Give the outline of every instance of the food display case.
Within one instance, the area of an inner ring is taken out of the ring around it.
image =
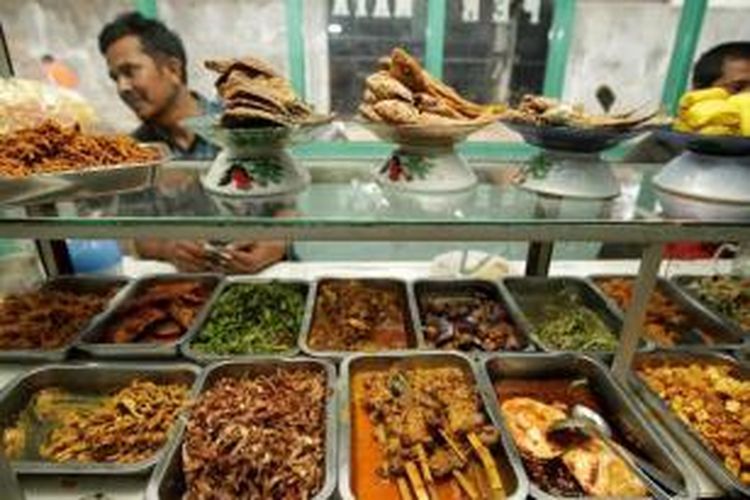
[[[559,97],[574,2],[557,2],[545,11],[544,28],[561,41],[550,47],[541,97],[525,101],[539,116],[519,106],[509,122],[529,144],[472,139],[499,124],[504,104],[478,105],[446,89],[441,80],[442,47],[430,36],[409,50],[424,57],[424,69],[404,51],[394,51],[385,69],[402,78],[383,78],[383,68],[365,78],[364,113],[355,119],[313,113],[307,106],[302,34],[289,28],[290,65],[282,93],[293,98],[271,106],[296,108],[297,115],[261,110],[282,131],[250,130],[258,117],[258,95],[238,97],[237,88],[219,88],[233,110],[187,123],[199,135],[228,149],[218,160],[176,161],[163,147],[126,143],[139,162],[114,161],[108,168],[30,175],[25,182],[0,182],[0,239],[33,239],[45,271],[34,290],[20,285],[0,301],[0,485],[19,483],[27,498],[194,498],[251,493],[252,498],[389,498],[409,500],[648,496],[661,499],[742,496],[750,491],[750,450],[744,441],[735,454],[704,425],[703,400],[688,404],[647,371],[663,365],[714,370],[700,383],[713,384],[706,406],[725,403],[722,415],[732,426],[731,445],[750,432],[748,400],[750,291],[747,278],[728,277],[727,264],[702,262],[672,270],[664,258],[665,246],[683,242],[750,242],[748,218],[708,211],[691,218],[659,201],[662,164],[623,161],[624,141],[652,132],[651,116],[623,117],[592,133],[596,120],[547,97]],[[477,272],[491,257],[468,269],[468,251],[459,252],[455,268],[442,275],[426,262],[396,262],[361,249],[364,262],[280,262],[256,276],[187,272],[118,277],[71,275],[64,241],[152,239],[206,241],[218,263],[227,242],[285,241],[291,250],[311,242],[343,246],[378,242],[474,244],[508,242],[523,244],[524,257],[483,274]],[[636,249],[629,263],[553,261],[555,250],[568,242],[627,245]],[[262,74],[240,90],[257,90],[279,76],[256,62],[212,62],[223,78],[243,64]],[[325,128],[372,132],[380,141],[326,141],[312,136]],[[428,34],[440,32],[448,2],[424,1]],[[539,105],[567,115],[565,124],[545,123]],[[301,23],[302,1],[288,1],[288,24]],[[696,3],[685,1],[683,29],[690,32]],[[673,60],[670,83],[685,87],[675,77],[684,61]],[[450,127],[433,110],[459,114]],[[682,89],[664,94],[674,106]],[[516,20],[499,30],[512,35]],[[332,2],[340,12],[352,2]],[[407,96],[394,105],[391,93]],[[688,414],[698,431],[682,422]],[[345,29],[331,22],[327,32]],[[156,2],[137,2],[142,10]]]

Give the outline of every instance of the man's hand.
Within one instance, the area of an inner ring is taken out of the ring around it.
[[[233,243],[227,246],[222,252],[224,269],[229,273],[256,273],[273,264],[284,259],[287,247],[286,243],[282,241],[262,241],[264,242]]]
[[[138,255],[144,258],[153,259],[169,262],[183,272],[198,272],[210,270],[213,268],[210,260],[202,242],[185,240],[168,241],[162,240],[136,240],[135,245]]]

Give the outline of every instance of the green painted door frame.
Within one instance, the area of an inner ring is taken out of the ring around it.
[[[306,96],[306,65],[304,31],[304,11],[303,0],[285,0],[286,34],[287,32],[288,55],[289,75],[293,88],[303,100]]]
[[[548,37],[549,41],[543,91],[544,95],[558,98],[562,96],[574,27],[576,10],[576,0],[553,0],[553,18]]]
[[[683,5],[671,55],[670,62],[662,93],[662,103],[672,115],[676,110],[679,99],[687,87],[692,64],[695,54],[709,0],[685,0]]]
[[[156,18],[158,15],[157,0],[133,0],[134,8],[144,16],[150,18]]]
[[[427,7],[427,21],[425,33],[425,51],[424,64],[427,71],[437,78],[442,78],[443,72],[445,35],[447,16],[447,0],[428,0]]]

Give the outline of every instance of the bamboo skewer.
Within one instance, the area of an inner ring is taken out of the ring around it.
[[[444,430],[440,429],[439,432],[442,437],[451,449],[461,461],[464,465],[468,460],[466,456],[459,446]]]
[[[404,477],[398,477],[396,481],[397,481],[397,486],[402,500],[414,500],[410,492],[408,483]]]
[[[475,487],[471,483],[469,479],[458,469],[454,469],[452,473],[454,477],[457,481],[459,485],[464,491],[471,500],[479,500],[479,495]]]
[[[427,455],[423,444],[418,444],[414,446],[414,448],[416,454],[420,465],[421,471],[427,483],[433,483],[433,478],[429,466]]]
[[[430,499],[417,467],[413,462],[410,461],[405,464],[406,473],[414,491],[417,500],[430,500]]]
[[[479,438],[474,432],[467,433],[467,439],[476,453],[486,472],[489,482],[490,488],[493,494],[493,498],[504,498],[505,495],[502,483],[494,460],[488,448],[483,444]]]
[[[423,444],[420,443],[414,446],[414,451],[417,457],[421,472],[425,479],[427,492],[431,500],[438,500],[439,498],[435,486],[434,479],[431,472],[427,455]]]

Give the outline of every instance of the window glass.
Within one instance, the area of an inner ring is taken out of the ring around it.
[[[548,42],[547,35],[551,21],[552,5],[551,0],[513,3],[505,0],[463,0],[448,3],[445,44],[444,75],[446,82],[458,89],[465,97],[478,102],[500,101],[517,97],[525,93],[541,93],[543,84]]]
[[[468,99],[481,103],[515,101],[527,93],[540,94],[543,88],[548,45],[548,33],[552,17],[552,0],[530,0],[513,2],[509,0],[462,0],[447,3],[446,33],[444,51],[444,80]],[[495,140],[519,140],[500,125],[494,124],[470,136],[470,140],[478,141]]]
[[[373,1],[361,0],[350,1],[342,0],[328,0],[327,5],[327,54],[330,79],[328,83],[331,110],[343,117],[355,115],[361,96],[365,78],[376,69],[378,58],[389,54],[394,47],[402,47],[421,60],[424,55],[426,8],[426,0],[377,0]],[[311,8],[321,2],[306,2],[306,8]]]

